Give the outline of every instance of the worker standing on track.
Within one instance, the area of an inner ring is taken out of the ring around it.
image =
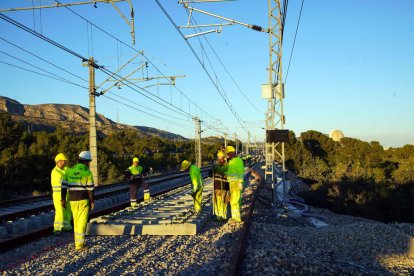
[[[201,211],[202,207],[202,193],[204,185],[200,170],[196,165],[192,165],[190,161],[186,160],[184,160],[181,165],[181,171],[189,171],[190,179],[191,177],[192,189],[192,194],[194,205],[194,210],[198,215]]]
[[[221,149],[217,154],[217,164],[214,165],[213,170],[214,191],[213,196],[213,202],[214,214],[216,215],[216,219],[220,221],[227,219],[227,206],[230,200],[229,188],[229,184],[227,180],[227,174],[228,166],[225,153]]]
[[[61,204],[61,199],[62,183],[65,177],[66,171],[67,170],[66,163],[68,159],[64,153],[60,153],[56,155],[55,160],[56,165],[51,174],[51,181],[52,195],[55,212],[54,227],[53,231],[54,235],[60,235],[62,231],[68,231],[72,230],[71,221],[71,210],[69,205],[64,209]],[[69,194],[66,195],[66,201],[69,201]]]
[[[232,146],[226,146],[226,152],[228,160],[228,164],[227,179],[229,183],[230,193],[230,201],[232,218],[228,221],[231,223],[236,222],[241,222],[241,196],[243,188],[244,176],[244,165],[243,161],[240,157],[236,156],[235,148]]]
[[[79,155],[78,162],[75,166],[67,170],[65,179],[62,184],[62,207],[66,207],[68,203],[65,201],[67,189],[69,190],[70,198],[70,207],[73,214],[75,249],[79,251],[87,249],[85,245],[85,236],[89,213],[94,207],[94,186],[92,173],[89,169],[89,164],[92,159],[89,151],[82,151]]]
[[[150,199],[150,193],[149,188],[147,183],[143,182],[142,176],[143,168],[142,166],[139,166],[139,158],[135,157],[134,156],[132,165],[127,169],[125,171],[125,178],[129,181],[130,189],[130,201],[131,207],[138,207],[137,198],[137,192],[140,187],[143,189],[144,197],[144,201],[149,201]]]

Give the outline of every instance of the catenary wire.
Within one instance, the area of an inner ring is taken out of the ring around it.
[[[0,61],[0,63],[2,63],[6,65],[20,69],[26,71],[40,75],[53,79],[64,82],[77,86],[83,88],[88,89],[88,88],[75,83],[68,80],[66,80],[60,77],[60,78],[53,77],[49,75],[48,75],[38,72],[25,68],[15,65],[8,63],[9,62]]]
[[[12,55],[7,53],[0,50],[0,54],[1,53],[9,57],[19,61],[25,64],[33,67],[43,72],[51,75],[58,79],[63,79],[61,80],[69,83],[73,83],[72,82],[68,80],[63,78],[63,77],[56,75],[56,74],[41,68],[35,65],[23,60]]]
[[[76,75],[57,65],[52,63],[33,53],[17,45],[4,38],[0,36],[0,39],[27,53],[49,64],[50,65],[55,67],[75,77],[88,83],[88,80],[87,80]]]
[[[106,95],[102,95],[102,96],[111,100],[117,102],[121,104],[129,107],[133,109],[143,113],[147,115],[169,123],[183,128],[187,128],[193,130],[193,128],[182,124],[177,123],[167,119],[163,118],[160,117],[150,113],[146,112],[135,107],[126,103],[124,103],[120,101],[110,97]]]
[[[33,35],[38,37],[43,40],[79,58],[83,61],[87,61],[88,59],[64,46],[42,35],[20,23],[0,13],[0,18],[16,26]],[[173,111],[178,113],[178,112],[148,96],[135,89],[130,86],[132,85],[137,87],[149,93],[155,97],[157,96],[153,95],[148,91],[130,82],[127,86],[135,91],[157,103]],[[94,67],[100,70],[109,75],[116,76],[120,77],[116,74],[100,66],[93,62]],[[49,76],[27,69],[3,62],[2,63],[12,66],[48,77],[53,78]],[[207,125],[206,126],[214,131],[215,129]],[[162,98],[156,97],[164,102],[166,100],[160,99]],[[192,117],[188,112],[186,116]],[[179,109],[181,112],[186,113],[183,111]],[[79,85],[78,86],[85,88]],[[119,81],[123,82],[122,80]],[[178,107],[173,106],[176,108]],[[56,79],[59,80],[61,79]]]
[[[246,95],[243,91],[230,73],[217,53],[206,36],[203,36],[210,48],[220,63],[225,71],[236,86],[240,92],[246,100],[257,112],[262,113],[251,101]],[[192,19],[197,26],[198,24],[194,17],[192,15],[191,17]],[[198,27],[199,31],[202,31],[200,27]],[[199,37],[197,35],[198,40],[200,41]],[[187,14],[189,14],[188,10],[186,10],[187,12]]]
[[[243,130],[244,129],[247,133],[247,130],[243,124],[242,120],[236,112],[231,104],[223,94],[215,83],[212,77],[205,67],[199,56],[197,54],[191,44],[185,38],[182,32],[177,27],[177,26],[171,17],[165,9],[158,0],[155,0],[155,1],[177,31],[184,40],[187,45],[200,64],[203,69],[213,84],[230,110],[241,126],[244,126]]]
[[[56,42],[45,36],[40,34],[24,25],[14,20],[7,16],[0,14],[0,18],[30,33],[63,50],[79,58],[83,61],[88,61],[88,59],[64,46]],[[130,82],[126,80],[130,85],[125,85],[151,100],[179,114],[181,114],[177,111],[166,105],[159,102],[145,94],[137,90],[132,88],[131,85],[137,87],[149,93],[154,97],[157,97],[149,92],[149,91]],[[115,76],[122,78],[115,73],[93,62],[92,64],[95,68],[100,70],[110,76],[114,77]],[[166,101],[158,97],[157,98],[167,103]],[[122,82],[125,82],[125,80],[118,79]],[[186,113],[184,111],[180,110],[182,113]]]
[[[285,84],[287,81],[288,75],[291,63],[292,57],[294,50],[296,39],[298,31],[298,30],[300,23],[301,16],[304,3],[304,0],[302,0],[300,11],[298,19],[295,33],[294,38],[292,49],[290,55],[287,71],[285,78]]]
[[[92,26],[96,28],[110,37],[114,39],[120,43],[136,52],[138,52],[138,50],[132,47],[116,37],[105,30],[94,24],[87,19],[70,8],[66,6],[63,6],[72,13],[79,17]],[[219,120],[212,116],[203,109],[200,107],[195,103],[184,93],[175,85],[174,84],[174,88],[182,95],[192,104],[201,111],[205,113],[208,116],[216,121]],[[164,77],[166,77],[144,53],[142,54],[151,65]],[[178,109],[182,111],[184,111],[183,110],[173,105],[171,105]],[[169,79],[167,78],[165,79],[171,83]],[[55,0],[55,2],[60,3],[59,1]]]
[[[53,79],[71,84],[86,89],[84,90],[88,90],[90,88],[82,86],[70,81],[60,77],[54,77],[41,73],[25,68],[8,63],[0,60],[0,64],[1,63],[23,70],[40,75]],[[168,119],[153,115],[149,113],[133,107],[130,105],[121,102],[110,97],[107,96],[105,97],[113,101],[117,102],[135,109],[136,110],[153,117],[168,123],[173,124],[180,127],[188,127],[186,126]],[[117,95],[115,96],[117,96],[132,103],[140,106],[144,108],[146,108],[136,103]],[[177,118],[163,113],[162,113],[160,113],[170,118]],[[46,118],[42,118],[45,119],[52,120],[54,119]],[[159,113],[161,112],[156,112]]]

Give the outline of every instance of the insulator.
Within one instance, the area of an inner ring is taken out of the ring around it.
[[[253,30],[262,32],[263,30],[264,29],[260,26],[256,25],[252,25],[251,27]]]

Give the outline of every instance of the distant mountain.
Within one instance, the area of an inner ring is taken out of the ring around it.
[[[62,104],[48,104],[28,105],[22,104],[15,100],[0,95],[0,112],[5,112],[11,115],[13,120],[22,124],[31,131],[41,131],[52,132],[56,130],[57,126],[60,126],[69,132],[76,133],[85,133],[89,131],[89,109],[78,105]],[[104,136],[112,132],[127,129],[136,131],[143,136],[158,136],[162,138],[185,140],[189,140],[183,136],[154,128],[143,126],[133,126],[117,123],[109,119],[102,115],[97,113],[96,118],[97,130],[99,134]]]

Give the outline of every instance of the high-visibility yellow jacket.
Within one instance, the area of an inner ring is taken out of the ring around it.
[[[228,182],[243,182],[244,176],[244,164],[243,160],[239,157],[234,157],[229,161],[228,165],[227,178]]]
[[[192,184],[193,189],[193,193],[194,192],[203,188],[203,184],[202,177],[200,171],[200,167],[199,169],[196,165],[192,165],[190,166],[190,170],[189,172]]]
[[[70,200],[73,201],[88,199],[93,202],[93,194],[94,188],[93,177],[92,173],[86,165],[78,163],[73,167],[68,169],[65,175],[64,180],[62,184],[62,199],[63,197],[63,193],[67,194],[66,193],[66,189],[69,189]]]
[[[51,173],[51,182],[52,192],[56,195],[61,194],[62,187],[62,183],[65,177],[65,176],[67,169],[68,168],[61,169],[57,166],[55,166]]]

